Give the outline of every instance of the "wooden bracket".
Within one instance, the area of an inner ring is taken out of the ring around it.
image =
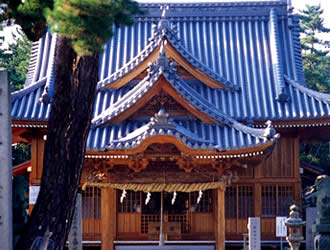
[[[233,160],[228,158],[229,159],[217,159],[213,161],[212,160],[211,166],[212,164],[212,168],[217,170],[218,174],[219,177],[223,175],[224,171],[230,168],[233,164]]]
[[[185,157],[181,157],[177,159],[177,163],[180,169],[183,169],[186,173],[190,173],[193,169],[195,166],[195,165],[192,160],[191,158]]]
[[[144,157],[142,156],[144,155],[138,155],[137,157],[132,159],[128,160],[128,167],[131,169],[135,172],[140,172],[144,169],[147,168],[148,164],[149,164],[149,160]]]

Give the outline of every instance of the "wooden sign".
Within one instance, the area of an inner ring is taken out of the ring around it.
[[[260,223],[260,218],[258,217],[249,217],[248,220],[249,239],[249,250],[261,250],[261,242]]]

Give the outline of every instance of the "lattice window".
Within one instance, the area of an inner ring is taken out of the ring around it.
[[[197,204],[197,200],[199,195],[199,192],[192,192],[191,195],[191,207],[195,208],[192,210],[195,212],[212,212],[213,210],[213,190],[204,190],[203,193],[202,197],[199,203],[200,204]]]
[[[253,187],[251,186],[238,186],[238,217],[241,218],[247,218],[253,215],[254,213],[254,206]]]
[[[121,212],[140,212],[141,210],[141,192],[136,192],[128,190],[126,196],[123,201],[123,203],[120,203],[121,192],[118,193],[118,199],[119,207],[118,211]]]
[[[265,185],[263,186],[262,187],[262,217],[267,217],[284,216],[288,215],[289,211],[289,207],[292,203],[293,199],[293,187],[291,186],[279,185]]]
[[[230,186],[226,188],[225,195],[225,214],[226,218],[236,218],[237,216],[237,190],[236,186]]]
[[[278,213],[276,213],[280,216],[287,216],[289,213],[289,206],[292,205],[293,199],[293,187],[291,186],[278,186]]]
[[[225,194],[225,212],[226,218],[246,218],[250,217],[254,215],[254,196],[253,187],[251,186],[240,186],[237,185],[233,186],[227,187]]]
[[[141,231],[143,234],[147,234],[148,232],[148,223],[151,222],[160,222],[160,215],[142,215],[141,218]]]
[[[189,217],[185,214],[176,214],[178,215],[172,214],[174,215],[168,215],[168,221],[171,222],[180,222],[181,224],[181,233],[189,233],[190,231],[190,224],[188,220]]]
[[[100,219],[101,217],[101,191],[99,188],[95,187],[87,187],[85,191],[82,192],[82,217],[85,219],[92,219],[92,218],[96,219]]]

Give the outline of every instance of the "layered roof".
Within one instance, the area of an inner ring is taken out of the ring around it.
[[[184,128],[199,138],[198,147],[202,149],[202,140],[209,140],[208,144],[215,148],[227,150],[251,147],[260,143],[268,143],[270,138],[264,130],[255,130],[241,124],[237,121],[254,122],[270,120],[282,122],[316,119],[328,123],[330,116],[330,95],[310,90],[306,87],[302,66],[299,35],[299,17],[287,11],[286,2],[282,1],[255,2],[198,3],[190,4],[169,4],[170,9],[166,17],[162,15],[158,4],[140,4],[148,10],[146,14],[137,17],[135,26],[116,28],[115,36],[105,45],[104,53],[100,57],[98,92],[95,101],[91,132],[88,141],[88,149],[104,150],[112,145],[131,143],[128,139],[137,130],[149,133],[147,127],[150,118],[120,121],[120,124],[113,124],[113,120],[120,116],[145,97],[150,89],[154,88],[162,79],[181,97],[183,103],[189,103],[197,120],[179,117],[172,117],[180,132]],[[24,89],[12,95],[12,117],[14,121],[47,121],[50,109],[49,102],[40,102],[40,98],[47,101],[51,99],[53,87],[53,64],[56,36],[47,33],[41,40],[33,45],[29,74]],[[174,61],[191,74],[189,78],[183,78],[175,71]],[[171,67],[165,68],[158,63],[160,55],[165,57]],[[139,75],[145,76],[142,80]]]

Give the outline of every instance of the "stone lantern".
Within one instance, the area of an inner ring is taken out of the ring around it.
[[[330,241],[330,177],[325,175],[321,175],[323,176],[318,176],[315,183],[315,187],[317,191],[317,204],[318,214],[315,225],[313,225],[313,230],[316,234],[314,241],[314,246],[315,250],[324,250],[329,249]]]
[[[287,218],[285,223],[288,228],[288,235],[286,238],[292,250],[298,250],[301,243],[304,238],[303,237],[303,227],[306,223],[299,217],[298,206],[296,205],[291,205],[290,208],[290,213],[288,218]]]

